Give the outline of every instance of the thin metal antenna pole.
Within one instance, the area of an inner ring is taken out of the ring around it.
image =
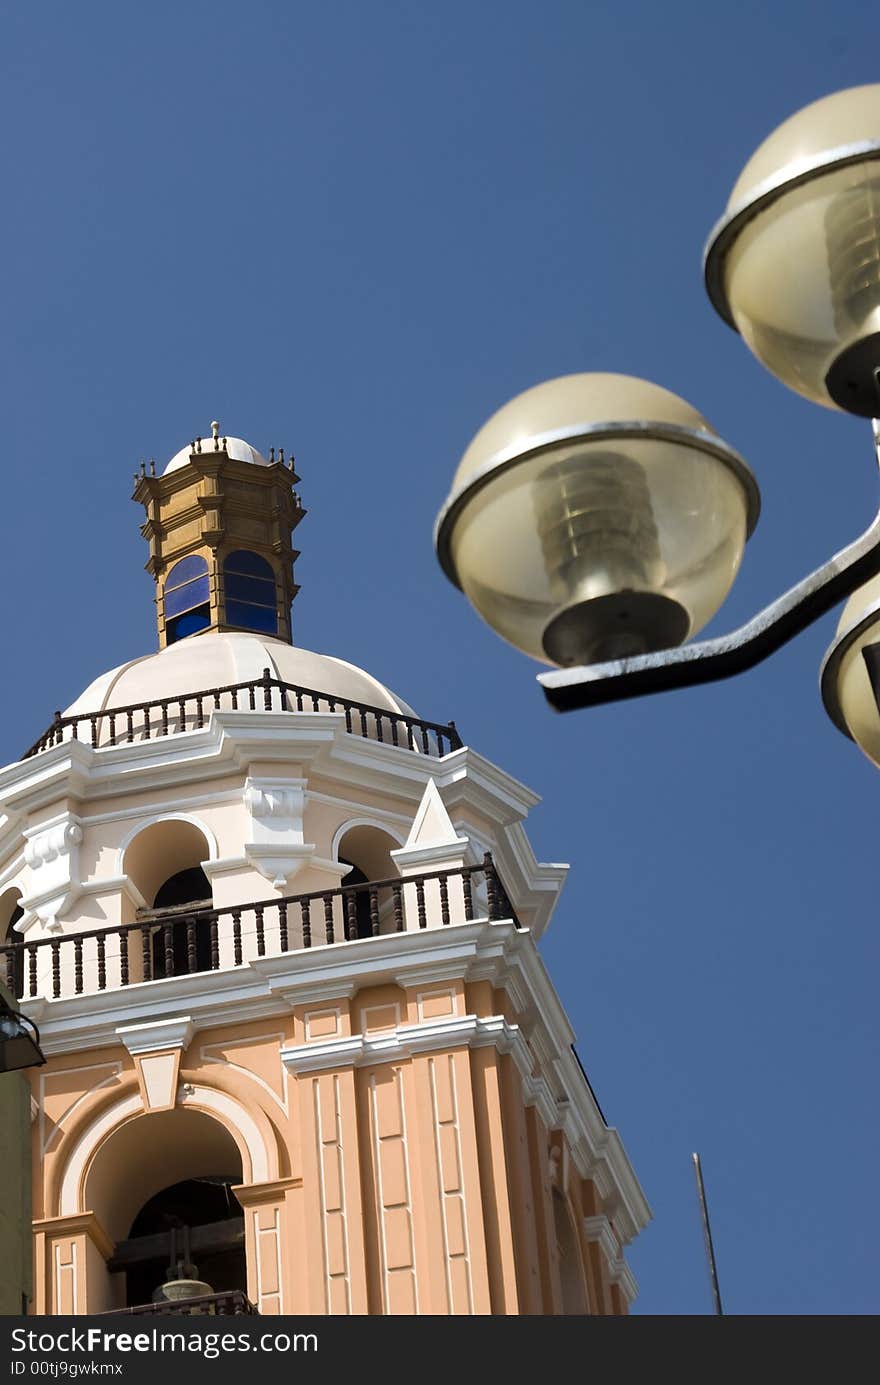
[[[694,1152],[692,1156],[693,1160],[708,1262],[716,1315],[723,1315],[714,1250],[708,1212],[699,1153]]]

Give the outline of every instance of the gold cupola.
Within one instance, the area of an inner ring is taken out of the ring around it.
[[[153,463],[136,474],[133,499],[144,506],[147,519],[140,529],[151,549],[146,567],[156,582],[157,619],[160,649],[206,631],[249,631],[273,636],[292,643],[291,604],[298,590],[292,569],[299,554],[292,546],[292,534],[305,513],[294,485],[299,481],[292,453],[286,462],[283,449],[270,449],[268,460],[243,439],[220,436],[220,423],[212,422],[210,439],[200,437],[177,453],[158,476]]]

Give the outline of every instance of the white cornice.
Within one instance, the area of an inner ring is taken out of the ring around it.
[[[629,1303],[633,1302],[638,1292],[638,1284],[623,1256],[619,1254],[613,1263],[609,1265],[609,1276],[610,1282],[617,1285]]]
[[[409,1058],[416,1054],[444,1051],[455,1048],[493,1046],[504,1052],[515,1052],[518,1065],[530,1072],[531,1059],[524,1041],[516,1026],[508,1023],[502,1016],[484,1017],[465,1015],[427,1020],[416,1024],[398,1025],[393,1029],[380,1032],[333,1038],[282,1048],[281,1057],[289,1071],[296,1074],[326,1070],[338,1066],[364,1066]]]
[[[583,1228],[588,1241],[598,1243],[609,1266],[617,1263],[619,1255],[619,1244],[606,1214],[583,1218]]]

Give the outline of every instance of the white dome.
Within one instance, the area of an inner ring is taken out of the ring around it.
[[[159,652],[126,663],[99,676],[66,710],[64,716],[81,715],[116,707],[136,705],[259,679],[267,667],[280,681],[410,716],[416,715],[410,707],[368,673],[340,659],[304,650],[271,637],[248,633],[211,631],[187,638]]]
[[[232,459],[263,466],[272,464],[247,442],[239,438],[226,436],[225,440],[227,454]],[[194,443],[189,443],[175,454],[165,467],[162,474],[168,474],[188,464]],[[201,439],[201,449],[203,453],[210,453],[214,450],[214,439],[210,435]]]

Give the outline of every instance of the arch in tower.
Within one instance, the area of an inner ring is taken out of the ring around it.
[[[243,1185],[266,1182],[278,1177],[278,1151],[271,1124],[259,1107],[248,1105],[218,1084],[190,1083],[185,1102],[167,1111],[145,1112],[140,1094],[128,1082],[127,1093],[82,1115],[62,1142],[52,1182],[57,1190],[57,1215],[64,1217],[93,1212],[114,1241],[125,1236],[140,1208],[154,1194],[189,1177],[207,1176],[208,1169],[198,1167],[223,1152],[228,1167],[213,1172],[229,1174],[228,1160],[234,1156],[234,1167],[240,1169]]]
[[[332,847],[333,859],[350,868],[340,881],[342,886],[385,880],[396,877],[399,873],[391,853],[402,845],[402,840],[385,827],[365,818],[357,818],[344,823],[335,833]],[[355,894],[357,933],[360,938],[372,935],[371,903],[369,892],[365,890]],[[394,931],[392,890],[386,889],[378,891],[375,903],[378,912],[380,932]]]
[[[172,877],[186,870],[201,867],[207,861],[217,860],[218,854],[216,839],[210,829],[196,817],[182,812],[159,816],[132,829],[119,848],[118,861],[119,874],[126,876],[141,896],[148,908],[152,908],[162,886]]]

